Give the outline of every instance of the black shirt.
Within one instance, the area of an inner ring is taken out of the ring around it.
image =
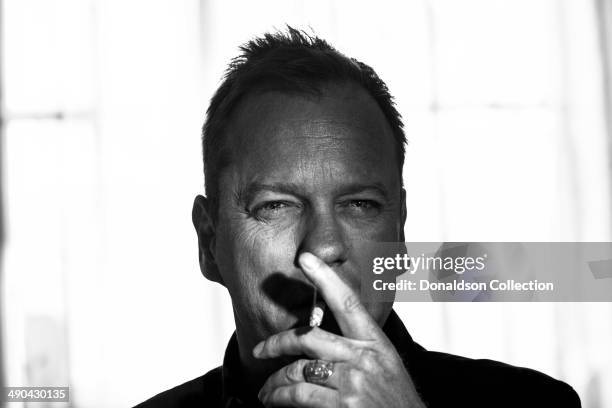
[[[580,400],[573,388],[566,384],[534,370],[509,365],[495,361],[482,359],[476,360],[444,353],[428,351],[413,341],[398,316],[392,311],[384,326],[383,330],[396,348],[410,374],[420,396],[427,407],[514,407],[542,407],[569,408],[580,407]],[[243,395],[241,367],[235,332],[230,340],[226,350],[223,365],[212,370],[200,377],[161,393],[137,406],[136,408],[189,407],[214,408],[262,407],[255,396]]]

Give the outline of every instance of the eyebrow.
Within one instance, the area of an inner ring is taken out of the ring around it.
[[[348,184],[339,189],[340,195],[347,195],[356,194],[372,190],[381,195],[386,201],[389,196],[386,188],[381,182],[377,182],[365,184],[355,183]]]
[[[245,204],[250,203],[257,194],[262,191],[268,191],[291,195],[301,198],[305,198],[297,185],[293,183],[288,183],[282,182],[270,184],[258,182],[249,182],[246,187],[238,191],[236,195],[236,202]]]
[[[258,182],[252,182],[236,193],[236,203],[250,203],[257,194],[263,191],[267,191],[290,195],[305,200],[306,195],[302,188],[293,183],[280,182],[271,184]],[[387,201],[389,197],[386,187],[379,182],[365,184],[357,183],[351,183],[340,187],[337,191],[337,195],[343,196],[361,193],[369,191],[374,191],[382,196]]]

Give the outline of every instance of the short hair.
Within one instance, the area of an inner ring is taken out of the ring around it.
[[[377,103],[391,128],[396,146],[396,156],[401,177],[404,160],[406,139],[401,116],[395,106],[395,102],[386,85],[371,67],[355,59],[343,55],[324,40],[301,30],[288,26],[286,32],[267,33],[246,43],[240,47],[241,53],[231,61],[225,73],[221,84],[211,99],[202,131],[205,185],[205,192],[212,205],[213,219],[217,216],[219,188],[218,178],[222,169],[230,163],[230,153],[227,148],[225,130],[233,110],[246,94],[279,91],[285,93],[321,96],[326,85],[337,83],[354,83],[362,87]]]

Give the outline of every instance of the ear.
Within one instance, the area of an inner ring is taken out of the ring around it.
[[[404,188],[401,188],[401,195],[400,210],[401,214],[400,215],[401,219],[400,224],[398,227],[399,231],[399,241],[401,242],[405,242],[405,235],[404,231],[406,219],[407,218],[406,197],[406,192]]]
[[[194,201],[192,212],[192,221],[196,231],[198,239],[198,250],[200,270],[206,278],[224,285],[224,283],[218,269],[215,258],[215,246],[216,242],[215,229],[210,201],[199,194]]]

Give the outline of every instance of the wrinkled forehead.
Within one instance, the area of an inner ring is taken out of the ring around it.
[[[332,164],[336,166],[351,164],[354,171],[362,167],[364,171],[383,170],[390,165],[398,174],[397,147],[391,129],[382,112],[372,97],[359,87],[346,86],[329,89],[320,96],[287,94],[278,92],[269,92],[247,96],[235,110],[227,133],[229,148],[233,157],[230,161],[240,165],[248,163],[262,170],[263,164],[292,168],[308,161]]]
[[[257,130],[262,127],[277,126],[284,123],[313,121],[335,123],[349,123],[355,127],[359,127],[373,134],[387,135],[393,141],[392,131],[383,113],[375,100],[360,86],[347,83],[342,85],[333,85],[322,87],[320,94],[272,91],[262,91],[246,94],[232,113],[229,126],[230,133],[234,135],[241,135],[250,130]]]

